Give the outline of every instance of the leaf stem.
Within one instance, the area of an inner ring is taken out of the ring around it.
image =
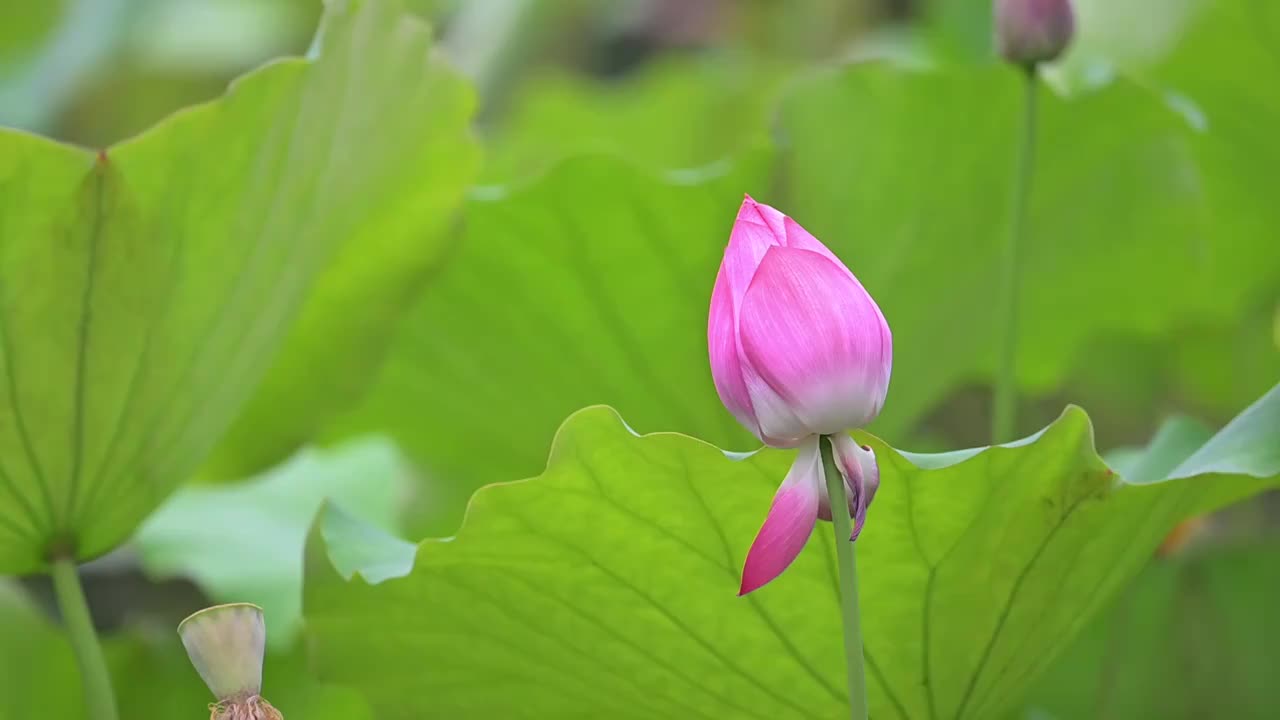
[[[80,670],[89,720],[119,720],[109,673],[92,621],[74,560],[63,555],[54,561],[52,567],[52,577],[58,605]]]
[[[1012,191],[1012,215],[1003,251],[1000,304],[1003,320],[1000,342],[1000,363],[993,405],[992,444],[1010,441],[1016,429],[1017,395],[1016,373],[1020,259],[1020,247],[1026,233],[1026,216],[1034,169],[1037,128],[1037,106],[1038,76],[1036,66],[1032,64],[1024,67],[1024,114],[1021,146],[1018,153],[1016,176]]]
[[[850,541],[852,530],[851,520],[847,511],[848,503],[844,480],[835,463],[831,438],[823,436],[820,442],[824,472],[827,485],[836,544],[843,623],[843,636],[847,667],[847,679],[852,720],[866,720],[868,715],[861,630],[854,543]]]

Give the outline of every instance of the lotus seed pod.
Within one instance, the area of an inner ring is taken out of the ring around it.
[[[211,607],[193,614],[180,623],[178,631],[192,664],[218,701],[211,706],[211,720],[282,720],[281,714],[261,696],[262,672],[266,634],[264,617],[261,608],[246,602]]]

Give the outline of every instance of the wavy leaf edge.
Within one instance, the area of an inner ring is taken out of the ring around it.
[[[1131,482],[1111,467],[1097,450],[1093,424],[1084,408],[1073,404],[1067,405],[1058,417],[1040,430],[1020,439],[1001,444],[936,453],[915,453],[894,448],[882,439],[861,429],[853,433],[856,438],[875,447],[883,467],[886,463],[881,453],[887,451],[919,471],[939,470],[974,461],[984,454],[1007,452],[1036,443],[1051,433],[1077,431],[1087,443],[1082,449],[1087,451],[1086,462],[1103,467],[1113,478],[1112,493],[1128,490],[1134,491],[1172,481],[1188,480],[1220,472],[1230,472],[1260,479],[1280,473],[1280,468],[1269,474],[1232,468],[1200,467],[1190,474],[1185,469],[1197,458],[1220,442],[1221,437],[1267,401],[1280,403],[1280,384],[1245,409],[1212,436],[1164,478],[1148,482]],[[576,410],[560,424],[552,440],[547,462],[542,473],[530,477],[487,484],[472,494],[458,530],[451,536],[425,538],[416,544],[390,535],[378,539],[393,544],[414,546],[412,561],[402,563],[400,573],[375,572],[372,579],[364,568],[340,569],[331,556],[331,545],[324,532],[328,520],[337,512],[341,518],[347,515],[327,500],[318,510],[309,533],[308,548],[315,539],[321,539],[330,568],[349,582],[358,580],[372,586],[411,574],[416,566],[419,552],[425,547],[463,541],[479,500],[490,493],[499,492],[510,486],[520,486],[540,480],[555,468],[568,442],[567,437],[584,417],[607,416],[636,440],[660,438],[679,438],[714,450],[734,462],[744,461],[772,448],[764,446],[748,452],[730,451],[688,434],[669,431],[642,433],[634,429],[616,409],[606,404],[595,404]],[[373,528],[361,527],[365,532],[383,532]]]

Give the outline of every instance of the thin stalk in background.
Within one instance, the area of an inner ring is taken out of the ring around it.
[[[58,606],[76,658],[82,680],[88,720],[119,720],[114,694],[109,673],[99,640],[96,634],[78,575],[75,561],[67,557],[60,557],[53,562],[52,575]]]
[[[1019,286],[1021,267],[1021,246],[1025,243],[1027,210],[1034,171],[1037,125],[1038,72],[1034,63],[1024,66],[1024,114],[1021,143],[1018,154],[1016,175],[1012,191],[1011,219],[1003,250],[1001,281],[1000,310],[1003,315],[1000,340],[1000,363],[993,404],[992,444],[1010,441],[1016,429],[1017,395],[1016,375]]]
[[[851,520],[847,511],[848,503],[844,480],[835,463],[830,438],[823,436],[820,441],[823,466],[827,485],[837,552],[844,642],[847,665],[847,678],[852,720],[866,720],[868,714],[861,631],[854,543],[850,541],[852,530]]]

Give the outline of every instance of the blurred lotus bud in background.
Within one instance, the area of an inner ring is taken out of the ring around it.
[[[1032,65],[1057,59],[1070,43],[1074,34],[1075,20],[1070,0],[994,0],[994,18],[996,47],[1001,56],[1010,62],[1021,65]]]

